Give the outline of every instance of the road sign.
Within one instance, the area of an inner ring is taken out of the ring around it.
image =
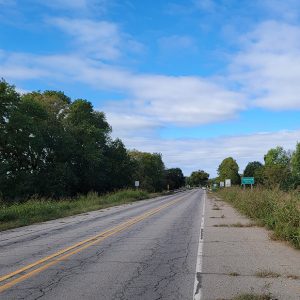
[[[242,182],[240,182],[244,185],[248,185],[246,184],[250,185],[253,185],[255,182],[254,177],[242,177]]]
[[[231,179],[225,179],[225,187],[231,187]]]
[[[139,187],[139,181],[135,181],[135,187]]]
[[[225,183],[224,182],[220,182],[220,187],[224,187],[225,185]]]

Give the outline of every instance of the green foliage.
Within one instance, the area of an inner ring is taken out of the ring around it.
[[[187,183],[191,186],[202,186],[207,185],[209,177],[209,174],[202,170],[198,170],[191,173],[190,178],[189,176],[188,181]]]
[[[256,174],[263,168],[263,164],[257,161],[253,161],[255,162],[249,162],[246,167],[243,175],[246,177],[255,177]]]
[[[135,174],[142,174],[144,185],[147,189],[155,191],[162,189],[164,165],[159,154],[146,154],[140,161],[132,158],[120,139],[113,140],[110,135],[111,128],[102,112],[95,111],[91,103],[86,100],[80,99],[73,101],[62,92],[56,91],[34,92],[28,93],[21,96],[16,92],[14,87],[1,79],[0,84],[0,177],[1,197],[6,201],[24,201],[34,195],[41,197],[51,198],[72,197],[78,194],[86,194],[90,191],[101,193],[133,186]]]
[[[173,168],[165,170],[164,174],[165,186],[169,186],[169,189],[172,190],[177,189],[185,185],[185,178],[181,169],[179,168]]]
[[[122,204],[149,198],[150,195],[146,192],[141,190],[123,190],[118,192],[100,196],[96,192],[86,194],[86,196],[82,195],[74,199],[55,200],[53,199],[32,199],[24,203],[15,203],[9,206],[8,204],[0,206],[0,231],[21,226],[29,225],[34,223],[58,218],[99,209],[115,205]]]
[[[290,161],[290,157],[289,153],[279,146],[278,146],[275,148],[270,149],[266,155],[264,156],[265,166],[271,166],[278,165],[283,167],[287,167],[288,166]]]
[[[266,187],[271,188],[279,187],[282,189],[286,190],[290,189],[293,185],[293,180],[290,165],[291,155],[281,147],[271,148],[265,156],[264,155],[265,164],[263,172],[263,182]]]
[[[252,190],[248,189],[244,190],[238,187],[233,187],[231,188],[223,189],[219,191],[221,197],[235,206],[240,211],[249,217],[263,223],[269,228],[273,230],[276,237],[285,240],[290,241],[295,247],[300,248],[300,195],[296,192],[285,192],[277,188],[270,190],[262,187],[258,187]]]
[[[162,160],[161,154],[157,153],[152,153],[154,154],[142,152],[135,150],[130,152],[129,153],[135,166],[134,178],[140,182],[140,188],[152,192],[162,191],[164,184],[164,172],[165,168],[164,164]]]
[[[229,158],[224,159],[218,168],[218,172],[220,181],[225,181],[225,179],[231,179],[231,183],[234,185],[236,184],[240,184],[241,181],[240,176],[238,172],[239,171],[239,167],[237,163],[232,157],[227,157]]]
[[[299,187],[300,185],[300,143],[297,143],[296,148],[296,149],[293,154],[291,160],[291,168],[292,174],[294,178],[294,185],[295,187]]]

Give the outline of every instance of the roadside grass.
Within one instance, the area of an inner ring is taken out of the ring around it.
[[[261,187],[257,187],[252,190],[248,189],[244,190],[239,187],[234,187],[223,189],[218,191],[218,195],[224,200],[230,203],[242,213],[259,223],[274,231],[271,238],[288,241],[296,248],[300,249],[300,193],[295,191],[291,192],[285,192],[278,189],[269,190]]]
[[[100,196],[96,193],[92,192],[84,196],[82,195],[76,198],[72,198],[60,200],[46,199],[32,199],[24,203],[17,203],[10,205],[4,204],[0,204],[0,231],[28,225],[35,223],[59,218],[96,210],[113,206],[132,202],[145,199],[155,196],[157,196],[141,190],[132,190],[128,189]]]
[[[277,278],[281,276],[281,275],[275,272],[268,270],[263,270],[256,272],[255,275],[256,276],[260,278]]]
[[[239,222],[238,223],[228,224],[216,224],[212,226],[217,227],[233,227],[240,228],[255,227],[256,225],[255,223],[251,223],[243,224]]]
[[[256,294],[243,294],[239,295],[233,298],[232,300],[272,300],[272,296],[268,294],[264,294],[260,295]]]

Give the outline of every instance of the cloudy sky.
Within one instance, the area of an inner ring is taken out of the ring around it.
[[[292,150],[300,137],[300,0],[172,0],[168,1],[150,0],[0,0],[0,76],[16,86],[20,92],[50,89],[63,91],[73,99],[84,98],[92,102],[95,108],[104,112],[113,128],[113,137],[120,137],[128,148],[134,148],[144,151],[161,152],[167,167],[181,167],[186,175],[197,169],[204,169],[215,177],[217,168],[224,157],[231,156],[237,160],[242,172],[247,162],[255,160],[262,161],[267,150],[278,145]]]

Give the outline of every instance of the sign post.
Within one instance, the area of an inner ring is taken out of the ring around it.
[[[253,189],[253,186],[255,182],[254,177],[242,177],[242,182],[241,182],[244,187],[244,190],[246,185],[251,185],[251,189]]]
[[[225,185],[224,181],[221,181],[220,183],[220,187],[223,188]]]

